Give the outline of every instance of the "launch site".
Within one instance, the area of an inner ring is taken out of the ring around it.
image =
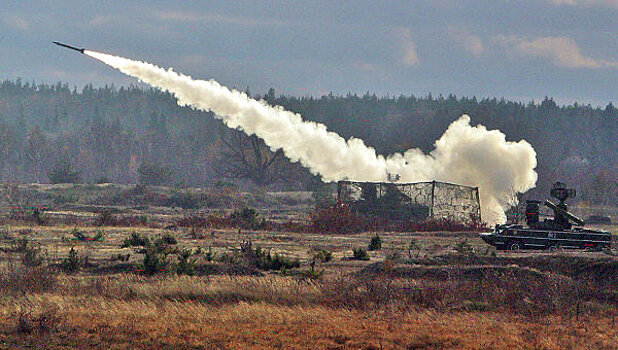
[[[0,21],[2,36],[0,88],[0,349],[618,349],[618,151],[618,21],[618,3],[612,0],[538,0],[461,3],[457,1],[357,2],[101,2],[68,0],[1,4]]]

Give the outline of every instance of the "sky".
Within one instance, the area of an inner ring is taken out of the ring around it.
[[[496,97],[525,102],[551,97],[561,104],[574,103],[604,107],[611,101],[618,105],[618,0],[528,0],[332,1],[91,1],[79,0],[51,1],[9,1],[0,3],[0,80],[20,78],[39,83],[65,82],[80,89],[86,84],[128,86],[138,82],[98,62],[51,44],[58,41],[89,49],[145,61],[202,79],[214,79],[227,86],[262,94],[272,87],[279,94],[298,96],[320,96],[324,94],[375,93],[381,96],[454,94],[458,96]]]

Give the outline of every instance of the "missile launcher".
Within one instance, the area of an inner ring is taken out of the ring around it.
[[[559,200],[558,205],[546,200],[543,204],[553,210],[553,219],[540,220],[540,213],[539,206],[542,201],[530,200],[526,202],[526,225],[516,224],[496,225],[492,232],[479,234],[485,242],[494,246],[501,250],[538,249],[547,249],[554,250],[563,248],[569,249],[601,250],[611,247],[611,233],[603,231],[584,228],[584,221],[568,211],[568,207],[565,201],[569,198],[575,198],[576,190],[567,188],[563,182],[556,182],[550,192],[551,196]]]

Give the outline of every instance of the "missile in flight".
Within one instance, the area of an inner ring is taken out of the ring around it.
[[[53,41],[54,44],[70,49],[75,50],[83,54],[85,49],[83,48],[79,48],[65,44],[55,41]]]

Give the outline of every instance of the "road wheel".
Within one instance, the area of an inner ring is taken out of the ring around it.
[[[510,243],[509,250],[514,251],[516,251],[520,250],[520,245],[517,243],[512,243],[511,245]]]

